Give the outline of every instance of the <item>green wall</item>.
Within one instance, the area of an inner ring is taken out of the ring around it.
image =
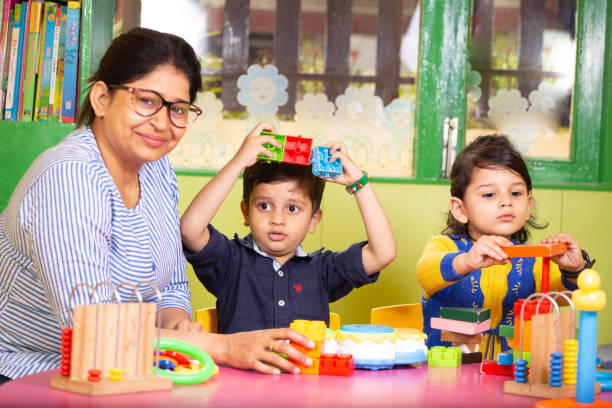
[[[341,314],[341,323],[369,323],[370,308],[387,305],[420,302],[421,290],[415,278],[414,267],[428,238],[440,232],[443,226],[448,203],[448,186],[405,184],[374,183],[378,195],[392,223],[398,247],[398,257],[381,274],[378,282],[353,291],[346,297],[331,304],[331,311]],[[602,290],[612,294],[612,245],[606,235],[612,230],[612,192],[600,192],[557,190],[534,190],[538,221],[550,223],[546,230],[535,231],[532,241],[554,233],[563,231],[572,234],[596,261],[595,268],[602,278]],[[356,241],[365,239],[365,231],[353,197],[347,194],[341,186],[328,183],[323,200],[323,219],[316,232],[308,236],[304,246],[308,252],[324,246],[331,250],[342,250]],[[241,236],[247,233],[239,208],[242,183],[240,179],[212,222],[214,226],[227,235],[232,236],[237,231]],[[210,178],[191,176],[179,176],[180,201],[179,205],[181,213],[200,188]],[[188,276],[191,284],[193,309],[215,306],[215,298],[206,291],[188,266]],[[612,321],[612,308],[608,305],[599,315],[599,343],[612,343],[612,325],[603,323]]]

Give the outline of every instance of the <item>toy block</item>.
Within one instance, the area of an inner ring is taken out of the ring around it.
[[[287,163],[303,165],[310,165],[310,159],[312,139],[293,136],[286,136],[284,148],[283,162]]]
[[[523,352],[527,352],[531,351],[531,333],[532,321],[523,321],[523,341],[522,348]],[[514,327],[514,335],[513,339],[511,343],[513,349],[518,350],[520,349],[520,322],[517,321]]]
[[[486,308],[462,308],[444,307],[440,307],[440,317],[450,319],[462,321],[475,323],[479,323],[484,321],[490,319],[490,309]]]
[[[321,354],[322,354],[323,350],[324,341],[315,341],[315,346],[313,349],[309,349],[298,344],[293,342],[290,342],[291,346],[302,353],[314,359],[315,358],[320,358]]]
[[[481,363],[483,359],[483,357],[482,352],[474,352],[470,353],[463,353],[462,356],[462,361],[461,359],[462,364]]]
[[[312,365],[308,367],[294,361],[292,361],[300,370],[301,375],[302,374],[310,374],[317,375],[319,374],[320,366],[320,359],[318,358],[312,358]]]
[[[528,301],[522,313],[522,320],[527,321],[531,320],[532,316],[536,313],[536,309],[539,299],[533,299]],[[514,317],[515,321],[514,325],[515,329],[515,336],[518,334],[517,326],[520,326],[521,312],[522,306],[524,302],[525,304],[525,299],[520,299],[514,303]],[[549,313],[551,308],[551,304],[549,300],[543,299],[540,303],[538,310],[539,314]]]
[[[515,245],[507,247],[502,247],[502,249],[510,258],[519,257],[550,257],[565,253],[567,250],[567,245],[564,241],[560,243],[544,244],[529,244]]]
[[[316,342],[321,342],[325,341],[327,328],[325,322],[321,321],[299,320],[295,320],[290,324],[290,328],[304,335],[312,340]]]
[[[311,157],[310,161],[312,166],[312,173],[316,176],[320,176],[326,178],[334,178],[343,173],[341,162],[338,158],[333,162],[331,162],[331,152],[329,147],[323,146],[317,146],[311,150]]]
[[[497,363],[500,365],[512,365],[513,363],[513,354],[510,350],[506,352],[502,352],[498,353],[497,359]]]
[[[481,344],[483,340],[483,334],[481,333],[476,334],[472,335],[468,335],[449,331],[445,330],[441,330],[441,341],[445,341],[457,343],[470,344]]]
[[[530,363],[530,357],[531,353],[528,351],[523,351],[522,356],[522,360],[526,360],[528,367]],[[513,359],[516,360],[514,361],[519,360],[519,350],[517,349],[513,349]]]
[[[319,375],[327,375],[350,376],[353,374],[355,366],[353,356],[349,354],[324,354],[321,355],[319,369]]]
[[[461,365],[462,355],[461,357],[461,352],[457,347],[453,347],[433,346],[428,352],[428,365],[435,367],[457,367]]]
[[[265,155],[261,154],[258,155],[258,159],[262,159],[269,162],[271,161],[282,162],[284,153],[286,140],[286,136],[282,135],[275,134],[263,131],[259,135],[266,136],[273,136],[281,145],[281,149],[271,144],[267,143],[263,144],[264,147],[272,152],[275,157],[271,158]]]
[[[500,337],[504,337],[512,339],[514,336],[514,326],[504,325],[499,325],[499,335]]]
[[[491,320],[490,319],[480,323],[476,323],[466,322],[442,318],[431,318],[430,324],[432,328],[436,329],[445,330],[458,333],[472,335],[484,332],[490,329]]]
[[[499,365],[496,361],[492,360],[484,360],[481,364],[480,370],[481,374],[504,375],[509,376],[513,376],[514,369],[514,365]]]

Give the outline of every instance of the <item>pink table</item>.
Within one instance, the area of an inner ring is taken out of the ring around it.
[[[50,376],[58,371],[52,371],[25,377],[0,386],[0,406],[41,407],[152,407],[175,408],[188,406],[243,407],[330,407],[337,408],[346,406],[363,407],[413,407],[532,407],[538,399],[502,393],[502,383],[510,377],[481,375],[478,370],[478,364],[469,364],[456,369],[424,366],[415,368],[409,367],[378,371],[358,370],[350,377],[299,375],[285,374],[277,376],[270,376],[225,367],[221,367],[219,375],[205,383],[192,386],[176,386],[170,391],[165,391],[112,396],[90,397],[52,389],[48,385]],[[603,393],[597,398],[612,402],[612,393]]]

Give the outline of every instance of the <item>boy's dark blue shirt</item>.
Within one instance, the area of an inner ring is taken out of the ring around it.
[[[324,321],[329,324],[329,302],[337,300],[348,294],[352,289],[377,280],[379,273],[367,276],[363,267],[361,252],[366,242],[354,244],[344,251],[336,252],[320,250],[303,256],[293,256],[277,272],[273,265],[273,259],[256,252],[250,233],[242,240],[236,234],[233,240],[228,239],[209,224],[210,240],[203,250],[198,253],[192,253],[184,247],[186,258],[193,266],[197,277],[210,292],[217,297],[218,333],[228,333],[271,328],[288,327],[293,320],[299,319]]]

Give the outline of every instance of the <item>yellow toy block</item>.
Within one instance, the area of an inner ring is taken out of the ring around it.
[[[319,358],[312,358],[313,364],[309,367],[300,364],[296,362],[293,362],[296,366],[300,368],[301,375],[302,374],[312,374],[317,375],[319,374],[320,360]]]
[[[319,359],[323,350],[324,341],[315,341],[315,346],[313,349],[309,349],[302,346],[296,343],[290,342],[291,346],[293,347],[302,353],[314,359],[315,358]]]
[[[312,340],[316,342],[325,340],[326,332],[326,326],[325,322],[321,321],[297,320],[290,324],[290,328],[297,331],[302,334],[306,336]]]

